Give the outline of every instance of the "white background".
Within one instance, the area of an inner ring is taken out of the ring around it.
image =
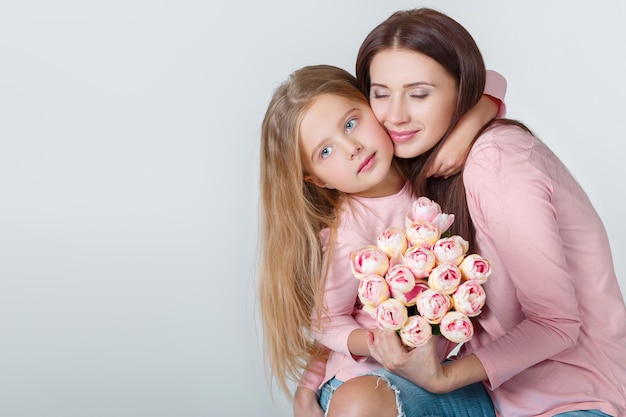
[[[353,70],[357,49],[367,32],[397,9],[428,5],[450,14],[469,29],[481,48],[488,66],[508,78],[508,116],[523,120],[563,159],[588,192],[608,229],[623,294],[626,289],[626,251],[624,133],[626,54],[626,3],[611,1],[401,1],[325,0],[305,3],[293,1],[110,0],[106,2],[23,0],[0,4],[0,415],[7,417],[164,417],[289,416],[290,406],[279,393],[272,403],[265,383],[255,297],[259,126],[272,91],[291,71],[306,64],[327,63]]]

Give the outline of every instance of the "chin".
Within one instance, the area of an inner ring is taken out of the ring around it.
[[[402,159],[407,159],[415,157],[420,155],[424,152],[411,146],[400,146],[396,145],[394,148],[394,156],[395,156]]]

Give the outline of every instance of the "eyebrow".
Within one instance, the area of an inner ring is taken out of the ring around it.
[[[410,88],[420,86],[422,85],[435,86],[435,84],[423,81],[418,81],[420,82],[415,82],[402,85],[403,88]],[[383,84],[377,83],[370,83],[370,88],[375,86],[377,87],[388,88],[388,86]]]
[[[340,127],[343,125],[345,119],[352,113],[358,110],[358,108],[356,107],[352,107],[344,113],[339,120],[338,118],[339,122],[336,126]],[[323,138],[318,145],[313,148],[311,155],[311,160],[314,160],[319,153],[319,149],[321,149],[323,145],[322,144],[327,141],[327,138]]]

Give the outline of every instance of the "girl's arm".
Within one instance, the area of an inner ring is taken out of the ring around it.
[[[318,401],[318,388],[323,382],[326,366],[326,360],[318,359],[309,362],[301,377],[294,395],[293,404],[294,417],[323,417],[324,413]]]
[[[314,311],[312,318],[312,334],[316,341],[330,350],[354,357],[361,356],[363,352],[357,348],[355,352],[350,346],[349,339],[353,331],[365,331],[354,317],[355,302],[358,292],[359,281],[353,277],[350,266],[350,254],[355,248],[363,245],[362,241],[353,241],[348,237],[350,244],[342,240],[335,242],[332,258],[324,290],[324,299],[326,310],[321,320]]]
[[[370,352],[369,347],[367,341],[371,333],[377,334],[379,330],[377,329],[370,330],[362,329],[356,329],[349,334],[348,341],[348,347],[351,353],[356,356],[372,356]]]
[[[429,172],[427,176],[448,177],[460,172],[471,148],[471,144],[478,132],[495,117],[504,117],[506,110],[504,100],[506,89],[506,80],[498,73],[494,71],[487,71],[485,90],[481,99],[468,113],[463,116],[437,154]]]

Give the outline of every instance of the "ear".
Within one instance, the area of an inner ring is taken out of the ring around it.
[[[330,186],[329,185],[318,178],[314,177],[310,175],[305,175],[304,178],[305,181],[313,184],[321,188],[325,188],[332,189],[334,188]]]

